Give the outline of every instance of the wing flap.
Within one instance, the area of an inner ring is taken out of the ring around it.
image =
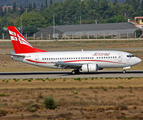
[[[59,67],[57,66],[59,66],[65,69],[68,68],[81,68],[82,65],[81,64],[73,63],[65,63],[64,61],[60,61],[56,63],[55,62],[55,66]]]

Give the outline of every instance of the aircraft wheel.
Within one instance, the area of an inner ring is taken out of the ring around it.
[[[74,75],[76,73],[74,69],[71,73]]]
[[[74,75],[75,74],[79,74],[79,70],[73,70],[71,73]]]
[[[123,71],[124,75],[126,72],[124,69]]]

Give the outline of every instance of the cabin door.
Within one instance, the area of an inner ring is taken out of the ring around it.
[[[35,57],[35,62],[38,66],[39,62],[39,56],[37,54]]]
[[[120,52],[118,55],[118,62],[122,62],[122,54]]]

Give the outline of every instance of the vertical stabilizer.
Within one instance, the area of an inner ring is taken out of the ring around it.
[[[16,54],[29,53],[43,52],[47,52],[47,51],[35,48],[32,46],[31,45],[24,37],[17,29],[16,27],[12,26],[8,26],[9,33],[11,38],[12,43]]]

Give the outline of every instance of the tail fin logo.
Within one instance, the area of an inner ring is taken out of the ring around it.
[[[9,35],[10,33],[11,40],[15,41],[19,41],[21,45],[22,44],[23,44],[33,48],[29,43],[29,42],[20,36],[18,36],[20,35],[15,33],[15,32],[9,30]]]

